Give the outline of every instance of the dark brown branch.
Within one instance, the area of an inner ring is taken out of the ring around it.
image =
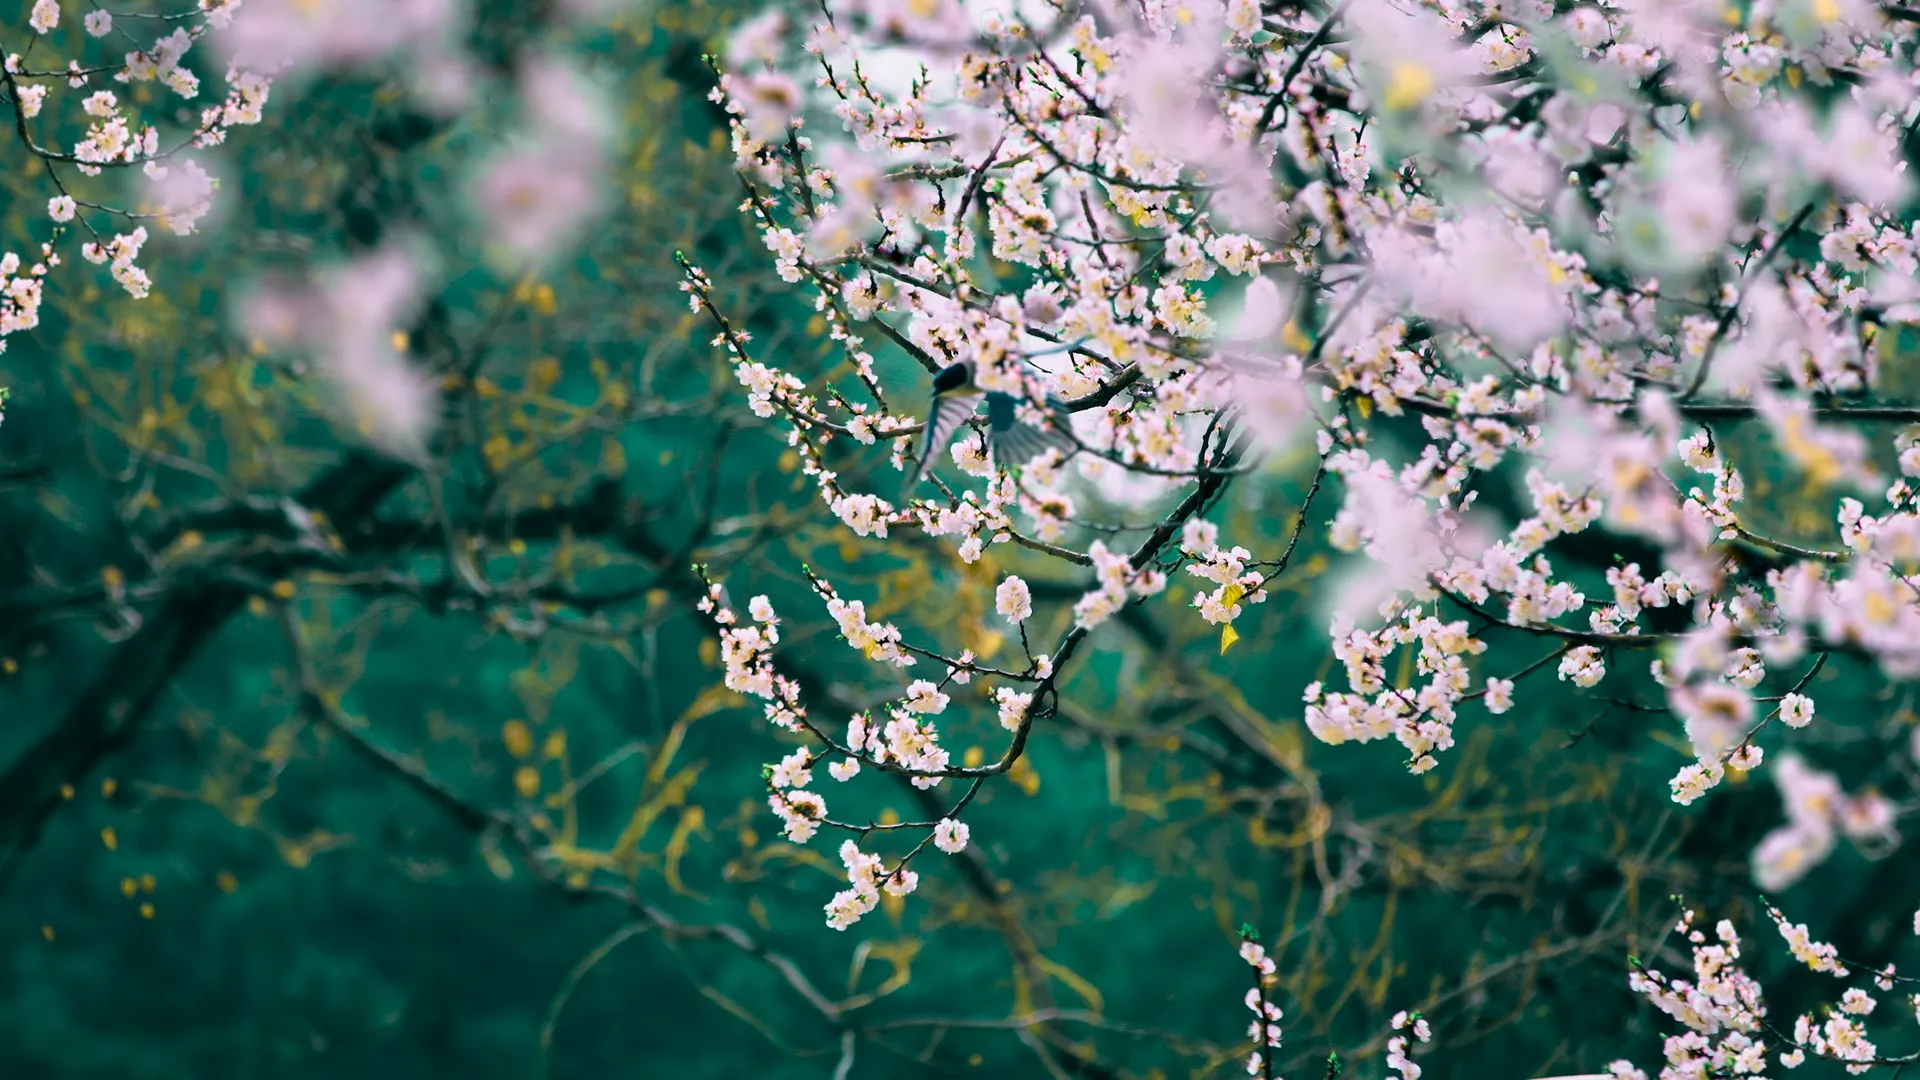
[[[61,788],[78,783],[109,754],[121,747],[141,728],[158,696],[178,673],[244,605],[252,591],[227,575],[201,577],[177,586],[143,628],[111,652],[88,687],[49,732],[0,772],[0,889],[4,887],[39,836],[46,820],[62,802]],[[299,503],[323,511],[330,520],[351,521],[368,514],[412,473],[408,466],[358,450],[302,490]],[[279,577],[280,557],[270,554],[250,561],[248,570],[268,579]]]

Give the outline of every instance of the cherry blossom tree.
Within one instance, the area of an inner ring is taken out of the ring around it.
[[[26,513],[40,558],[7,561],[0,599],[0,681],[27,655],[89,672],[0,771],[0,888],[103,764],[135,739],[182,670],[273,649],[278,702],[257,740],[141,797],[201,802],[248,830],[291,769],[338,780],[340,752],[430,809],[483,854],[486,867],[627,919],[567,975],[539,1033],[542,1066],[573,988],[629,938],[656,931],[695,986],[785,1054],[958,1069],[992,1035],[1050,1077],[1204,1073],[1400,1075],[1534,1017],[1536,985],[1573,986],[1556,1017],[1590,1009],[1577,964],[1668,1020],[1662,1080],[1818,1067],[1894,1075],[1915,1058],[1920,1001],[1890,955],[1920,898],[1862,887],[1822,941],[1777,893],[1833,882],[1848,861],[1897,868],[1920,777],[1910,703],[1920,664],[1920,298],[1914,209],[1920,9],[1869,0],[1201,0],[1197,2],[849,0],[776,8],[734,26],[705,58],[675,42],[669,80],[630,47],[676,20],[613,1],[30,0],[0,29],[9,190],[34,187],[23,253],[0,253],[0,346],[106,323],[132,374],[56,363],[102,505],[86,554],[57,499]],[[436,619],[450,667],[518,650],[510,715],[411,722],[366,670],[402,611]],[[1111,1000],[1154,1001],[1156,965],[1230,970],[1233,946],[1252,978],[1211,988],[1204,1033],[1123,1013]],[[582,656],[641,675],[645,738],[570,726]],[[295,259],[189,261],[238,190],[259,190]],[[944,929],[981,930],[1007,962],[999,982],[912,965]],[[353,77],[369,79],[346,153],[315,109],[272,121],[274,103]],[[1061,959],[1157,889],[1164,950],[1114,964],[1104,937]],[[1579,1076],[1650,1076],[1619,1033],[1567,1025]],[[721,184],[693,138],[667,138],[639,118],[668,105],[720,115]],[[272,833],[287,866],[303,869],[339,835]],[[171,328],[120,333],[120,303],[165,304]],[[1743,837],[1733,864],[1684,845],[1719,828]],[[799,1020],[729,995],[755,975]],[[1546,865],[1540,835],[1580,835],[1575,856]],[[698,946],[736,965],[711,978],[681,953]],[[744,744],[763,769],[707,769]],[[0,493],[37,475],[0,462]],[[1782,823],[1739,831],[1757,805]]]
[[[1438,771],[1472,726],[1565,682],[1601,712],[1631,689],[1691,751],[1666,785],[1671,802],[1701,814],[1731,778],[1771,777],[1789,817],[1752,852],[1754,884],[1777,891],[1816,871],[1841,837],[1876,855],[1896,847],[1902,805],[1871,788],[1851,792],[1794,752],[1796,734],[1850,721],[1822,711],[1814,682],[1831,665],[1897,689],[1920,674],[1920,466],[1914,161],[1920,117],[1920,10],[1865,0],[1708,0],[1024,3],[847,1],[804,15],[778,9],[740,28],[715,60],[747,213],[782,277],[809,291],[838,362],[807,367],[759,346],[692,260],[683,283],[756,414],[785,438],[854,552],[944,544],[963,565],[986,561],[1011,660],[984,658],[896,597],[885,616],[826,569],[800,566],[812,594],[804,613],[706,581],[731,689],[757,698],[794,747],[766,770],[767,803],[791,840],[836,847],[848,883],[825,903],[827,925],[842,930],[917,886],[927,861],[989,839],[967,825],[968,806],[1062,728],[1071,673],[1130,610],[1182,607],[1232,650],[1313,535],[1348,556],[1314,607],[1339,675],[1304,688],[1304,727],[1323,744],[1392,742],[1410,773]],[[1711,945],[1687,914],[1693,981],[1635,966],[1630,984],[1681,1023],[1661,1077],[1744,1075],[1822,1057],[1859,1072],[1914,1060],[1864,1038],[1873,991],[1850,986],[1827,1021],[1770,1022],[1728,922]],[[781,639],[821,617],[866,665],[867,706],[813,695],[780,665]],[[925,819],[878,824],[837,814],[840,793],[890,773],[933,795]],[[991,404],[944,446],[927,405],[934,376],[952,369]],[[1060,442],[1037,455],[1002,453],[993,395]],[[1795,955],[1839,976],[1850,968],[1770,908]],[[1003,728],[996,750],[961,761],[948,747],[982,718]],[[1220,525],[1235,499],[1259,508],[1244,536]],[[1257,1047],[1269,1016],[1263,980],[1249,999]],[[1285,477],[1304,491],[1291,506],[1262,492]],[[896,493],[924,456],[931,480]],[[1415,1076],[1402,1038],[1388,1062]],[[1263,1046],[1248,1071],[1274,1075]],[[1886,967],[1876,989],[1911,981]]]

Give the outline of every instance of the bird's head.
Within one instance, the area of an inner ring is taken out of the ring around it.
[[[968,391],[974,389],[974,365],[972,361],[961,361],[942,369],[936,376],[933,383],[933,389],[936,396],[951,393]]]

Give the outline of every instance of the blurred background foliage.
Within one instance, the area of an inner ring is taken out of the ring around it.
[[[765,805],[758,767],[787,751],[755,710],[722,689],[690,562],[705,561],[738,598],[766,591],[787,620],[781,660],[829,722],[894,693],[842,646],[798,573],[809,562],[884,617],[986,658],[1009,646],[990,599],[1001,573],[1027,573],[1036,590],[1035,644],[1056,638],[1084,584],[1005,546],[970,568],[918,536],[852,543],[811,497],[792,453],[747,414],[724,358],[683,301],[673,251],[695,257],[767,354],[817,376],[845,361],[743,230],[724,129],[701,58],[748,9],[676,0],[583,29],[500,0],[481,6],[471,42],[500,96],[452,123],[414,113],[394,85],[336,76],[276,90],[268,122],[224,151],[227,222],[199,238],[153,242],[154,296],[135,302],[83,264],[52,276],[44,322],[0,357],[13,398],[0,434],[0,874],[0,1078],[138,1080],[832,1076],[854,1031],[853,1077],[983,1075],[1170,1077],[1237,1073],[1247,975],[1232,946],[1237,926],[1254,924],[1281,961],[1290,1076],[1320,1076],[1327,1052],[1365,1060],[1397,1008],[1423,1008],[1436,1025],[1428,1076],[1500,1080],[1595,1069],[1622,1052],[1653,1058],[1655,1018],[1624,989],[1627,956],[1672,956],[1673,893],[1747,926],[1789,1009],[1807,995],[1757,916],[1746,855],[1782,812],[1764,777],[1681,810],[1664,790],[1686,742],[1645,681],[1645,657],[1619,656],[1600,700],[1536,678],[1512,714],[1474,717],[1434,773],[1409,777],[1393,746],[1325,747],[1304,734],[1300,690],[1330,672],[1322,595],[1343,565],[1312,538],[1226,655],[1175,593],[1104,628],[1065,685],[1063,710],[1012,775],[980,795],[967,854],[923,857],[921,892],[840,934],[822,927],[821,905],[842,877],[829,834],[806,848],[785,843]],[[440,258],[407,350],[444,380],[450,420],[433,470],[417,475],[364,452],[329,422],[312,373],[235,335],[233,298],[264,271],[305,271],[407,234],[429,236]],[[573,255],[535,276],[504,272],[460,194],[464,177],[509,127],[511,58],[536,45],[572,49],[619,104],[623,139],[606,215]],[[1790,738],[1846,784],[1910,793],[1912,698],[1836,661],[1814,683],[1823,721]],[[1845,847],[1783,903],[1858,960],[1909,960],[1920,867],[1902,855],[1871,862]],[[1213,514],[1235,531],[1284,540],[1313,477],[1305,456],[1237,485]],[[32,161],[4,172],[6,250],[44,239],[44,181]],[[923,795],[873,778],[833,807],[841,819],[925,817]],[[992,708],[958,688],[946,743],[999,753]],[[1830,494],[1770,490],[1784,538],[1831,518]],[[1594,586],[1632,548],[1599,535],[1576,552]],[[1544,643],[1517,637],[1482,660],[1504,674],[1546,654]],[[332,512],[303,532],[285,510],[293,495]]]

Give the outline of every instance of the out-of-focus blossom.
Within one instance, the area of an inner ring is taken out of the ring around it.
[[[798,84],[790,76],[777,72],[760,72],[739,78],[732,90],[731,99],[741,104],[748,133],[762,142],[774,141],[782,137],[800,112],[802,98]]]
[[[733,70],[745,69],[756,63],[763,66],[773,66],[781,60],[785,53],[782,42],[789,29],[790,21],[785,13],[777,9],[771,9],[737,26],[728,42],[726,60],[728,67]]]
[[[1362,79],[1375,104],[1388,114],[1405,113],[1417,109],[1437,92],[1456,89],[1477,73],[1478,65],[1469,52],[1456,44],[1457,33],[1433,11],[1418,6],[1394,4],[1389,0],[1358,0],[1346,7],[1345,24],[1352,29],[1360,58]]]
[[[1907,180],[1898,146],[1901,130],[1898,126],[1881,127],[1865,109],[1852,102],[1842,102],[1834,110],[1823,153],[1819,159],[1826,177],[1843,192],[1870,204],[1890,203],[1898,199],[1907,188]]]
[[[1675,711],[1684,721],[1688,738],[1698,759],[1704,763],[1721,763],[1727,754],[1746,733],[1753,721],[1753,707],[1751,699],[1744,691],[1732,686],[1708,684],[1704,686],[1679,688],[1671,693],[1670,700]]]
[[[1804,399],[1780,397],[1771,393],[1759,396],[1759,412],[1769,421],[1783,453],[1806,473],[1809,482],[1818,486],[1827,486],[1843,480],[1867,489],[1875,483],[1876,475],[1868,457],[1866,441],[1860,432],[1820,423],[1814,417],[1810,406]]]
[[[527,122],[528,134],[516,145],[497,153],[474,180],[470,195],[487,224],[487,238],[508,252],[517,263],[534,263],[576,242],[602,206],[601,180],[612,133],[610,114],[601,94],[579,72],[552,57],[540,57],[523,64],[521,71],[521,106]]]
[[[555,156],[542,145],[534,144],[500,153],[483,169],[474,186],[473,197],[488,222],[488,239],[503,246],[520,260],[532,260],[572,243],[582,232],[598,198],[596,164]]]
[[[230,61],[254,71],[277,72],[290,68],[364,65],[404,46],[423,46],[436,43],[454,32],[466,15],[462,0],[332,0],[318,4],[302,0],[250,0],[234,13],[230,25],[214,39]]]
[[[1772,769],[1788,821],[1768,833],[1752,853],[1754,882],[1766,891],[1784,890],[1804,878],[1832,854],[1839,836],[1844,836],[1871,858],[1883,855],[1899,842],[1893,803],[1877,791],[1869,788],[1849,797],[1834,774],[1812,767],[1799,754],[1788,751]]]
[[[239,312],[243,330],[270,347],[297,347],[311,351],[336,392],[347,421],[365,440],[395,456],[418,460],[437,421],[438,391],[433,380],[407,362],[397,347],[418,293],[418,270],[412,257],[392,246],[333,269],[316,283],[301,285],[266,283],[245,299]]]
[[[145,200],[147,212],[158,215],[159,224],[177,235],[189,235],[215,206],[214,195],[218,183],[198,161],[185,157],[167,165],[154,164],[145,172],[150,181]]]

